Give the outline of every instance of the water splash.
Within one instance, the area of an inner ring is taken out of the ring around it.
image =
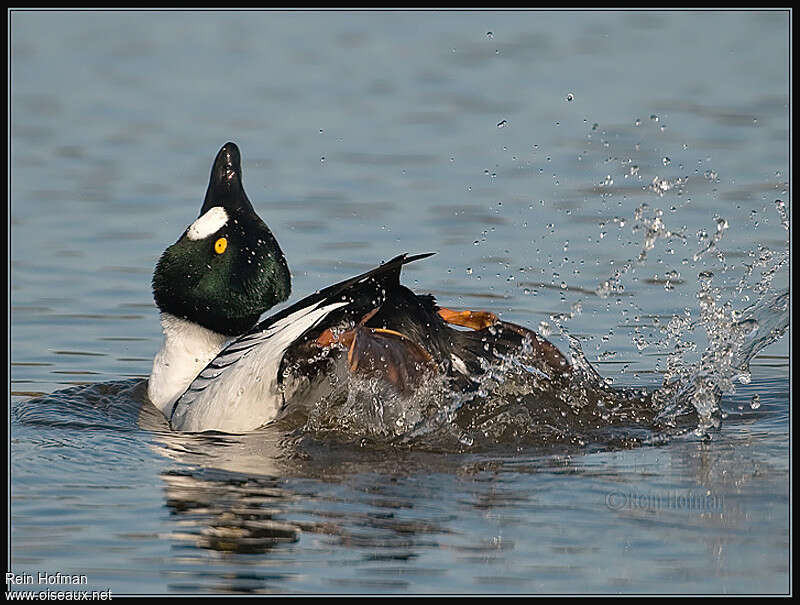
[[[670,348],[663,386],[653,394],[654,403],[661,408],[660,417],[667,418],[678,413],[691,404],[699,417],[695,432],[698,436],[709,437],[709,431],[719,425],[719,403],[722,396],[734,393],[736,383],[746,384],[750,382],[750,362],[760,350],[782,337],[789,328],[789,289],[773,290],[773,280],[790,260],[788,247],[776,252],[760,245],[747,255],[756,260],[751,264],[745,264],[745,271],[733,291],[733,299],[723,300],[722,288],[713,286],[715,274],[707,269],[698,274],[699,288],[697,294],[699,319],[690,322],[690,313],[685,317],[674,317],[662,331]],[[712,237],[700,232],[701,249],[693,257],[697,260],[716,248],[729,224],[725,219],[717,218],[717,231]],[[698,361],[689,362],[689,355],[697,350],[692,336],[701,330],[707,343]],[[749,302],[751,295],[747,291],[754,295],[756,300],[741,310],[737,309],[737,297]],[[725,255],[717,249],[717,259],[723,264],[723,271],[732,270],[725,263]],[[775,204],[777,208],[783,223],[782,204]],[[760,277],[751,284],[757,269],[761,269]]]
[[[603,299],[613,294],[620,294],[624,292],[623,277],[635,266],[644,264],[648,254],[655,246],[656,242],[660,239],[678,238],[684,241],[685,237],[682,232],[669,230],[663,220],[664,213],[662,209],[656,208],[652,213],[648,212],[650,208],[649,204],[643,203],[634,211],[632,230],[634,234],[643,233],[642,246],[636,260],[628,260],[608,278],[595,288],[596,295]]]
[[[688,411],[688,406],[692,405],[698,416],[698,424],[695,431],[698,436],[707,437],[711,429],[719,426],[719,403],[722,396],[734,393],[736,382],[748,384],[751,376],[749,364],[758,352],[784,335],[789,325],[789,291],[774,293],[740,313],[732,309],[730,302],[719,303],[719,289],[711,287],[712,274],[701,276],[701,288],[698,296],[701,315],[700,320],[690,326],[687,331],[679,330],[680,336],[673,338],[675,348],[669,359],[664,385],[653,394],[654,404],[660,409],[659,418],[665,420]],[[695,348],[685,340],[689,333],[698,329],[703,329],[708,342],[698,362],[686,364],[686,354]]]
[[[706,231],[699,232],[698,236],[702,244],[702,248],[693,255],[693,260],[696,262],[709,252],[717,248],[717,246],[723,237],[725,232],[729,226],[728,221],[723,218],[718,217],[716,220],[716,231],[710,238]]]
[[[636,444],[660,442],[675,435],[692,432],[699,438],[709,439],[721,422],[720,399],[735,392],[736,385],[750,383],[750,362],[760,350],[782,337],[789,327],[789,291],[774,289],[773,281],[788,264],[789,248],[775,252],[761,245],[748,254],[751,259],[735,288],[715,283],[715,273],[706,269],[699,270],[696,308],[687,308],[660,326],[660,342],[648,342],[638,333],[642,348],[653,344],[667,354],[662,386],[654,390],[614,388],[611,379],[602,377],[583,353],[579,339],[569,334],[564,324],[582,311],[580,303],[574,303],[569,313],[552,313],[549,318],[557,331],[568,340],[572,371],[563,375],[549,374],[538,367],[529,344],[513,355],[493,354],[493,361],[483,363],[482,374],[472,377],[472,388],[465,391],[454,386],[446,375],[435,376],[411,396],[399,397],[377,379],[350,378],[339,392],[314,411],[302,430],[310,434],[375,446],[401,446],[447,451],[472,451],[504,445],[518,447],[564,444],[585,448],[592,445],[629,447]],[[659,239],[686,237],[666,227],[663,211],[641,204],[634,213],[633,232],[643,235],[639,257],[626,263],[595,292],[602,297],[623,290],[622,277],[635,266],[643,264]],[[717,271],[729,278],[737,267],[729,266],[720,245],[730,224],[724,218],[715,217],[716,230],[713,236],[701,231],[695,260],[702,260],[715,251],[714,259],[723,266]],[[540,332],[544,336],[554,331],[550,324],[542,322]]]
[[[456,452],[477,451],[495,447],[520,447],[562,445],[582,448],[591,444],[603,447],[613,444],[627,446],[658,438],[659,428],[654,423],[649,394],[642,390],[616,391],[590,364],[581,350],[579,339],[571,338],[569,354],[573,370],[562,373],[543,370],[530,340],[524,340],[519,351],[512,354],[502,354],[493,349],[490,360],[483,360],[481,373],[472,377],[467,390],[445,374],[433,375],[411,394],[400,395],[377,377],[348,376],[345,381],[338,381],[330,395],[312,409],[301,433],[322,440],[334,440],[372,448],[386,446]]]

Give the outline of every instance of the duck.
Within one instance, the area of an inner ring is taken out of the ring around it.
[[[374,376],[400,395],[411,395],[434,376],[446,376],[450,388],[468,391],[476,388],[488,364],[524,350],[536,372],[553,381],[569,375],[573,367],[557,347],[528,328],[501,320],[495,313],[481,310],[458,310],[440,306],[432,294],[417,294],[400,283],[403,266],[430,257],[432,252],[398,255],[368,271],[312,293],[261,320],[261,315],[290,298],[292,273],[275,236],[254,209],[243,187],[240,148],[229,141],[217,153],[200,213],[173,244],[167,247],[156,264],[152,281],[154,301],[159,310],[163,341],[154,359],[147,385],[147,399],[164,414],[174,431],[240,433],[257,430],[271,423],[300,400],[310,406],[332,388],[330,376]]]

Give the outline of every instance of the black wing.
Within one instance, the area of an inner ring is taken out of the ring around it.
[[[263,320],[246,334],[242,336],[237,340],[245,339],[250,333],[264,331],[273,324],[305,307],[311,307],[324,300],[336,301],[341,300],[361,308],[363,303],[369,306],[361,315],[381,305],[391,290],[399,284],[400,273],[403,265],[431,256],[436,253],[431,252],[409,256],[405,253],[397,256],[383,264],[364,273],[339,283],[329,286],[310,295],[298,302]],[[353,308],[354,317],[359,313],[359,309]]]

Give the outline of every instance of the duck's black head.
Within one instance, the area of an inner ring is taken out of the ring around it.
[[[161,311],[192,321],[218,333],[234,336],[244,333],[254,325],[262,313],[289,296],[291,278],[285,258],[276,240],[267,226],[255,212],[243,188],[239,148],[230,142],[221,148],[213,164],[208,189],[198,219],[188,227],[179,240],[165,250],[156,266],[152,282],[155,301]]]

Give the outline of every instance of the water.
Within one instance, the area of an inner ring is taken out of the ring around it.
[[[123,593],[307,592],[326,593],[786,593],[789,589],[789,334],[762,349],[762,339],[789,319],[780,297],[788,287],[789,163],[787,12],[270,13],[214,12],[13,12],[11,19],[10,348],[10,550],[12,571],[86,574],[89,587]],[[389,443],[368,406],[349,408],[365,435],[331,431],[331,409],[320,408],[304,430],[273,429],[247,436],[175,435],[143,400],[143,384],[161,336],[149,285],[153,265],[199,211],[213,154],[228,139],[241,145],[246,191],[280,242],[293,272],[293,299],[403,252],[437,251],[438,255],[406,267],[404,282],[452,307],[482,308],[537,330],[575,358],[615,387],[655,388],[673,380],[689,397],[663,397],[663,427],[636,423],[589,432],[568,418],[543,425],[512,411],[466,443],[431,431],[420,441]],[[568,434],[566,439],[543,439],[531,426]]]

